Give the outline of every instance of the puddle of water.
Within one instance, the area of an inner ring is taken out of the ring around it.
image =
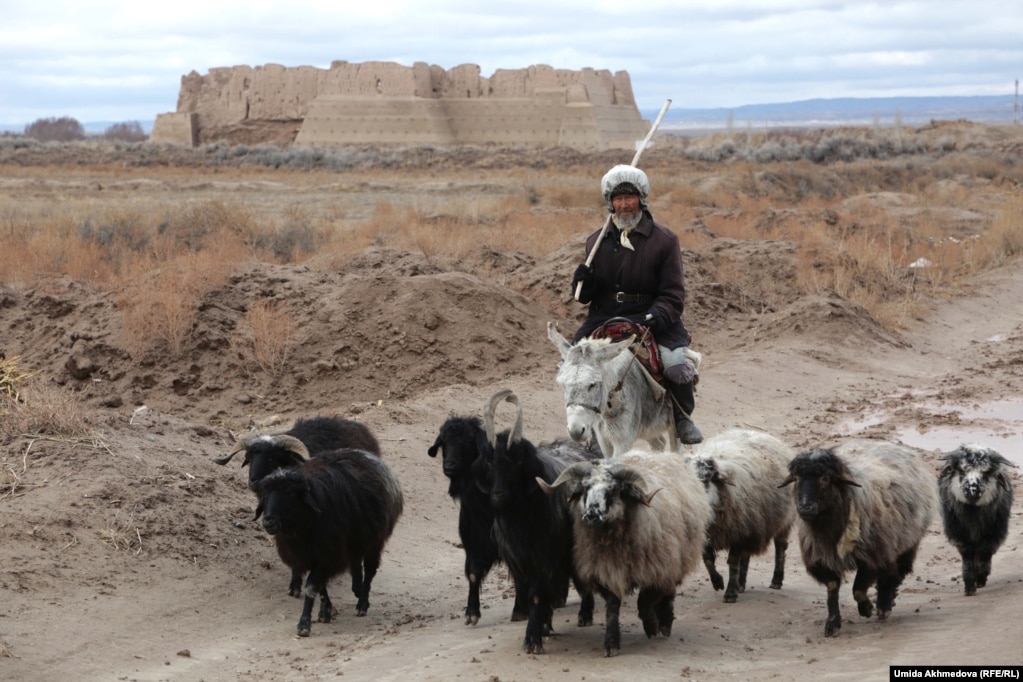
[[[951,405],[941,405],[923,400],[916,404],[918,408],[937,416],[958,413],[963,423],[953,426],[938,426],[929,428],[922,432],[912,427],[896,430],[897,439],[907,445],[928,451],[951,451],[965,443],[974,443],[993,448],[1015,464],[1023,467],[1023,399],[1010,399],[965,406]],[[841,424],[839,428],[845,435],[854,436],[871,427],[884,424],[890,418],[890,413],[873,411]]]
[[[936,451],[947,452],[967,443],[979,444],[996,450],[1006,458],[1019,466],[1023,466],[1023,432],[996,432],[990,429],[974,428],[955,428],[941,427],[932,429],[924,433],[911,429],[899,430],[896,435],[897,439],[906,445],[928,451]]]

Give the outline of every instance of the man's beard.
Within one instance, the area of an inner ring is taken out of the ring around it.
[[[618,229],[624,232],[628,232],[635,228],[642,218],[642,211],[638,211],[629,218],[624,218],[620,217],[616,214],[612,214],[612,219]]]

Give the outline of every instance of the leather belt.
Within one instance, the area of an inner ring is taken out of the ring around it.
[[[617,303],[647,303],[653,300],[653,297],[647,294],[631,294],[623,292],[614,292],[608,294],[607,297],[611,300]]]

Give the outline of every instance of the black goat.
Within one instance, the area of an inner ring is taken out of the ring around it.
[[[554,605],[565,600],[570,579],[581,597],[578,619],[579,626],[592,625],[594,604],[593,590],[578,579],[573,566],[573,528],[566,502],[561,496],[547,496],[540,488],[537,478],[551,484],[568,465],[588,459],[581,454],[562,448],[541,450],[522,437],[522,410],[513,391],[503,390],[492,396],[484,417],[484,424],[491,447],[490,480],[485,482],[495,514],[494,533],[501,557],[508,565],[513,575],[520,576],[527,593],[529,610],[523,647],[526,653],[543,653],[542,638],[546,628],[550,632]],[[519,408],[514,428],[495,434],[494,413],[497,404],[504,400],[511,402]]]
[[[945,535],[961,556],[965,596],[974,596],[978,587],[985,586],[990,573],[992,556],[1006,539],[1013,498],[1013,485],[1007,468],[1016,466],[996,451],[980,445],[964,444],[939,458],[946,462],[938,476],[939,499]]]
[[[458,530],[465,554],[465,573],[469,586],[465,617],[466,625],[476,625],[481,617],[480,594],[481,584],[493,565],[500,561],[498,547],[493,535],[494,513],[490,504],[489,495],[481,489],[473,474],[473,466],[477,461],[486,462],[484,454],[491,449],[481,421],[479,417],[460,417],[452,416],[444,422],[433,445],[428,450],[428,455],[433,458],[441,451],[443,472],[449,479],[448,494],[460,504]],[[528,612],[525,588],[516,576],[512,575],[515,585],[515,599],[511,621],[527,620]],[[491,478],[486,471],[478,471],[483,479]]]
[[[297,573],[309,572],[304,589],[304,605],[297,629],[299,636],[309,636],[311,626],[311,614],[316,595],[320,597],[319,622],[331,622],[332,604],[327,592],[327,582],[336,575],[349,570],[352,576],[352,590],[357,599],[356,612],[360,617],[367,613],[371,583],[377,572],[383,550],[403,510],[403,497],[399,482],[387,464],[373,453],[354,449],[342,449],[324,453],[297,466],[276,470],[256,483],[260,500],[255,518],[263,517],[262,526],[274,537],[281,560]]]
[[[255,492],[257,482],[277,469],[298,466],[311,456],[315,457],[320,453],[345,448],[354,448],[380,455],[379,443],[368,427],[361,423],[335,416],[317,416],[298,419],[290,429],[280,434],[253,434],[240,441],[239,447],[224,458],[215,460],[217,464],[226,465],[237,452],[245,451],[242,467],[249,466],[248,487]],[[297,597],[301,596],[303,577],[301,572],[293,572],[289,585],[288,594]]]

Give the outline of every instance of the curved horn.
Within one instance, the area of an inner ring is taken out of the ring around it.
[[[253,444],[257,440],[263,436],[260,434],[252,434],[237,442],[238,447],[227,456],[223,458],[212,460],[219,465],[226,465],[235,454],[244,450],[248,450]]]
[[[516,395],[509,391],[509,394],[506,398],[507,401],[514,404],[517,408],[517,414],[515,423],[509,438],[509,445],[519,442],[522,436],[522,422],[523,412],[522,407]]]
[[[233,451],[224,458],[214,459],[213,461],[217,464],[222,466],[227,464],[233,457],[236,454],[246,449],[244,445]]]
[[[585,477],[592,467],[590,462],[585,461],[574,463],[562,471],[556,479],[550,484],[540,477],[535,477],[539,486],[544,493],[550,495],[565,483],[570,481],[575,482]]]
[[[497,404],[514,393],[509,389],[504,389],[494,394],[490,399],[484,411],[483,420],[488,443],[494,448],[496,445],[496,431],[494,423],[494,416]]]
[[[270,437],[270,442],[274,445],[296,454],[304,458],[309,459],[309,454],[308,449],[302,441],[295,437],[287,434],[278,434]]]

